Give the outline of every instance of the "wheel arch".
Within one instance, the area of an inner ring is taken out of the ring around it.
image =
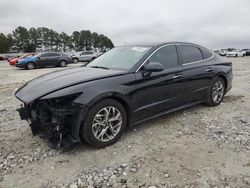
[[[69,62],[65,59],[63,58],[59,60],[58,63],[60,64],[61,61],[65,61],[67,65],[68,63]]]
[[[26,68],[29,63],[33,63],[36,68],[37,66],[35,62],[35,61],[28,61],[25,65]]]
[[[89,103],[88,107],[91,108],[97,103],[103,100],[107,99],[111,99],[115,100],[121,104],[124,108],[126,112],[127,118],[127,125],[129,125],[131,115],[131,111],[128,99],[123,95],[121,93],[115,92],[108,92],[110,93],[105,93],[97,96],[89,102]]]
[[[223,73],[218,73],[217,76],[218,77],[222,79],[223,79],[223,80],[225,84],[225,91],[227,91],[228,85],[226,77]]]
[[[126,96],[122,96],[122,94],[115,92],[108,92],[110,93],[105,93],[97,96],[93,99],[87,103],[87,104],[83,110],[83,113],[80,119],[80,121],[77,125],[72,127],[71,134],[75,139],[80,139],[80,132],[82,128],[82,125],[84,125],[84,122],[87,116],[89,111],[94,105],[103,100],[108,99],[112,99],[120,103],[124,108],[126,112],[127,120],[126,128],[127,127],[130,125],[130,112],[131,112],[130,108],[129,103],[125,97]]]

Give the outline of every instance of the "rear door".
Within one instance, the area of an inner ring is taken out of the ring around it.
[[[168,45],[161,47],[153,53],[146,63],[155,62],[160,63],[166,68],[160,72],[154,72],[147,76],[143,75],[143,66],[140,71],[136,73],[136,85],[137,89],[135,92],[135,100],[133,103],[134,108],[133,119],[134,121],[138,121],[142,119],[162,112],[175,107],[182,104],[183,100],[184,86],[182,76],[182,67],[179,63],[178,57],[177,50],[175,45]]]
[[[81,61],[85,61],[85,58],[86,52],[81,52],[78,57],[79,60]]]
[[[85,57],[85,61],[90,61],[92,59],[94,52],[87,51]]]
[[[48,59],[48,65],[50,66],[54,66],[58,65],[58,62],[61,55],[60,53],[52,52],[54,53],[50,53],[50,55]]]
[[[212,64],[212,60],[213,54],[207,50],[199,47],[197,46],[185,44],[186,45],[177,45],[180,58],[180,61],[182,65],[182,73],[183,79],[185,82],[185,96],[184,103],[194,102],[202,100],[204,100],[206,96],[208,88],[214,75],[213,65]]]

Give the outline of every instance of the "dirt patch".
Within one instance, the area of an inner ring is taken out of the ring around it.
[[[241,96],[236,96],[228,95],[224,97],[223,102],[233,102],[238,100],[242,100],[240,101],[244,102],[244,96],[240,95]]]

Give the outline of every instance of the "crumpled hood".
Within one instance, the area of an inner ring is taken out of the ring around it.
[[[115,76],[125,74],[125,72],[124,71],[112,70],[96,69],[98,68],[77,67],[79,68],[74,68],[55,72],[38,77],[34,79],[27,83],[19,89],[16,93],[16,97],[20,100],[26,104],[30,103],[36,99],[41,97],[58,90],[74,85],[94,80],[101,79],[107,77]]]

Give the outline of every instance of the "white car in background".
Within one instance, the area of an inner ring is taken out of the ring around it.
[[[234,51],[227,52],[226,55],[228,57],[244,57],[246,54],[246,52],[241,50],[232,50]]]
[[[80,51],[78,52],[77,52],[73,55],[70,57],[73,59],[74,63],[77,63],[81,61],[82,62],[89,62],[93,60],[97,57],[98,57],[98,54],[92,51]]]

